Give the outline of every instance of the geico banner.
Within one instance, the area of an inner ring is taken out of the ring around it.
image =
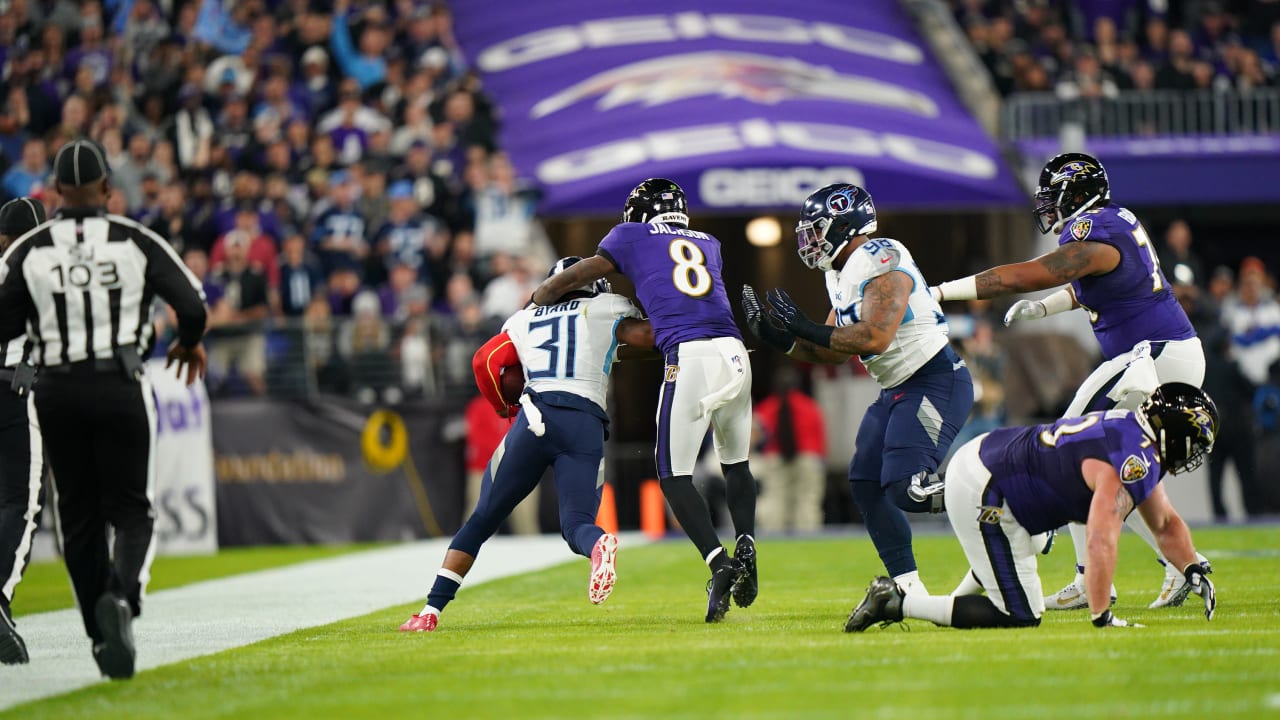
[[[215,461],[218,503],[218,537],[222,546],[387,541],[440,536],[456,532],[462,521],[464,472],[461,444],[446,435],[445,425],[462,417],[462,404],[439,401],[426,401],[372,411],[340,399],[299,402],[253,398],[217,401],[213,407]]]
[[[1024,199],[996,146],[962,104],[899,0],[812,0],[802,4],[755,0],[704,0],[693,7],[685,0],[650,0],[642,6],[586,0],[557,0],[552,13],[542,4],[517,0],[459,3],[453,9],[457,34],[484,75],[487,90],[504,110],[503,143],[522,174],[536,179],[545,191],[542,212],[616,212],[632,185],[647,176],[665,175],[682,183],[696,207],[729,208],[785,207],[795,204],[795,188],[833,168],[853,170],[839,179],[864,181],[881,207],[932,208],[1012,205]]]
[[[146,371],[155,396],[157,413],[157,441],[154,461],[156,476],[153,499],[159,554],[214,553],[218,546],[210,403],[204,384],[201,380],[188,387],[175,374],[172,368],[166,370],[162,359],[147,362]]]

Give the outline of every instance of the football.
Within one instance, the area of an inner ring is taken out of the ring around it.
[[[523,366],[519,364],[503,367],[501,378],[501,393],[504,400],[510,405],[518,404],[520,396],[525,386],[525,377]]]

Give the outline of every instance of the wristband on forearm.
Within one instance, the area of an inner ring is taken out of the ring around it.
[[[789,328],[797,337],[802,338],[822,347],[830,349],[831,345],[831,340],[835,327],[829,325],[817,323],[807,319],[798,319]]]
[[[958,280],[944,282],[937,286],[942,301],[965,300],[977,299],[976,276],[972,275]]]
[[[1045,309],[1046,316],[1052,315],[1072,310],[1075,305],[1075,297],[1072,291],[1068,288],[1064,288],[1040,300]]]

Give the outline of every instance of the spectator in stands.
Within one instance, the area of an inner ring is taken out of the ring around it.
[[[392,184],[386,193],[390,203],[387,221],[378,231],[374,239],[375,250],[388,266],[404,265],[414,270],[420,281],[430,283],[432,278],[429,255],[433,236],[444,231],[440,221],[421,214],[410,180],[401,180]]]
[[[381,316],[381,305],[376,293],[365,289],[355,296],[352,303],[352,316],[342,321],[338,329],[337,342],[338,353],[347,362],[351,375],[351,381],[356,395],[362,402],[372,403],[378,395],[395,381],[388,353],[391,346],[391,329]]]
[[[220,379],[218,386],[223,387],[233,368],[254,394],[265,394],[265,321],[269,314],[270,300],[266,276],[249,264],[250,237],[242,231],[235,231],[226,238],[226,254],[220,270],[213,274],[211,283],[214,297],[210,297],[209,330],[210,375]]]
[[[480,163],[481,172],[487,170],[486,179],[477,181],[473,198],[475,218],[475,249],[478,257],[484,259],[500,252],[519,257],[533,259],[543,267],[550,266],[548,240],[534,217],[536,198],[531,189],[517,186],[515,173],[508,157],[503,153],[496,153],[488,160],[487,169]]]
[[[368,21],[360,35],[358,50],[353,44],[349,24],[351,18],[348,13],[350,0],[335,0],[330,46],[338,65],[346,76],[354,78],[362,88],[370,88],[386,78],[386,65],[384,54],[389,42],[389,36],[384,26],[378,22]]]
[[[1221,319],[1224,310],[1227,305],[1235,300],[1234,283],[1234,273],[1228,266],[1217,266],[1209,278],[1208,287],[1208,294],[1205,298],[1205,302],[1210,304],[1217,317]]]
[[[326,210],[316,219],[312,242],[325,274],[331,274],[337,267],[358,267],[369,252],[364,219],[356,209],[357,190],[346,171],[339,171],[329,176],[329,204]]]
[[[1194,47],[1189,34],[1182,30],[1173,30],[1169,35],[1169,50],[1166,61],[1156,74],[1155,84],[1158,89],[1173,90],[1192,90],[1196,88],[1193,58]]]
[[[1162,271],[1171,282],[1187,284],[1196,284],[1204,282],[1206,278],[1201,260],[1192,248],[1192,235],[1189,225],[1183,220],[1179,219],[1172,222],[1167,229],[1158,254],[1159,262]]]
[[[3,196],[0,200],[6,201],[18,197],[30,196],[44,185],[50,173],[45,142],[36,138],[32,138],[23,143],[20,163],[13,165],[4,174],[0,184]]]
[[[147,171],[151,158],[151,138],[146,136],[146,133],[136,132],[129,139],[128,148],[123,160],[111,167],[111,190],[122,191],[130,209],[142,204],[142,177]]]
[[[429,297],[429,290],[420,282],[417,269],[407,264],[395,264],[390,267],[387,281],[378,292],[383,315],[398,322],[403,322],[411,313],[413,307],[427,304],[423,301]]]
[[[1073,71],[1063,75],[1056,86],[1055,91],[1059,98],[1066,100],[1079,99],[1095,99],[1102,98],[1113,99],[1119,95],[1119,88],[1110,73],[1103,70],[1096,52],[1088,46],[1082,46],[1075,53]]]
[[[216,241],[210,253],[210,263],[216,272],[225,262],[233,241],[245,243],[248,264],[265,277],[270,288],[277,289],[280,283],[280,276],[277,259],[278,251],[273,240],[263,232],[259,219],[259,213],[250,205],[246,203],[241,205],[235,214],[234,227]]]
[[[348,264],[336,267],[327,275],[327,282],[329,314],[336,317],[345,317],[351,315],[354,298],[361,288],[360,274],[356,266]]]
[[[1275,298],[1265,266],[1257,257],[1249,257],[1241,262],[1238,287],[1238,301],[1223,307],[1223,320],[1232,337],[1231,352],[1245,376],[1255,387],[1267,383],[1271,366],[1280,358],[1280,305]]]
[[[287,317],[298,317],[304,314],[314,298],[322,293],[324,280],[318,262],[308,251],[306,239],[300,234],[295,233],[285,237],[279,262],[281,311]]]
[[[765,531],[814,532],[822,528],[826,477],[825,468],[826,446],[825,422],[818,404],[800,390],[800,373],[792,364],[784,364],[775,374],[773,391],[755,407],[755,416],[764,436],[763,452],[759,459],[759,478],[761,489],[758,510],[758,522],[760,529]]]
[[[1215,521],[1222,522],[1228,519],[1223,490],[1223,479],[1227,462],[1233,463],[1239,478],[1246,511],[1260,506],[1256,468],[1255,420],[1251,402],[1254,396],[1254,386],[1243,374],[1230,352],[1231,337],[1221,322],[1217,304],[1194,284],[1173,280],[1173,289],[1204,344],[1206,367],[1202,388],[1222,407],[1228,407],[1232,410],[1222,415],[1217,440],[1209,460],[1209,487],[1211,504]]]

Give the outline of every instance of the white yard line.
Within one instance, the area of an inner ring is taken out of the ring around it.
[[[412,601],[423,602],[450,540],[437,539],[351,554],[193,584],[147,595],[142,616],[134,623],[139,672],[249,644],[302,629],[323,625]],[[32,657],[29,665],[0,667],[0,710],[103,682],[92,657],[79,612],[73,609],[21,616],[16,621]],[[497,537],[487,542],[464,586],[578,560],[583,564],[584,603],[588,569],[586,560],[573,554],[559,536],[546,535],[534,537]],[[623,547],[644,544],[642,534],[625,537]]]

